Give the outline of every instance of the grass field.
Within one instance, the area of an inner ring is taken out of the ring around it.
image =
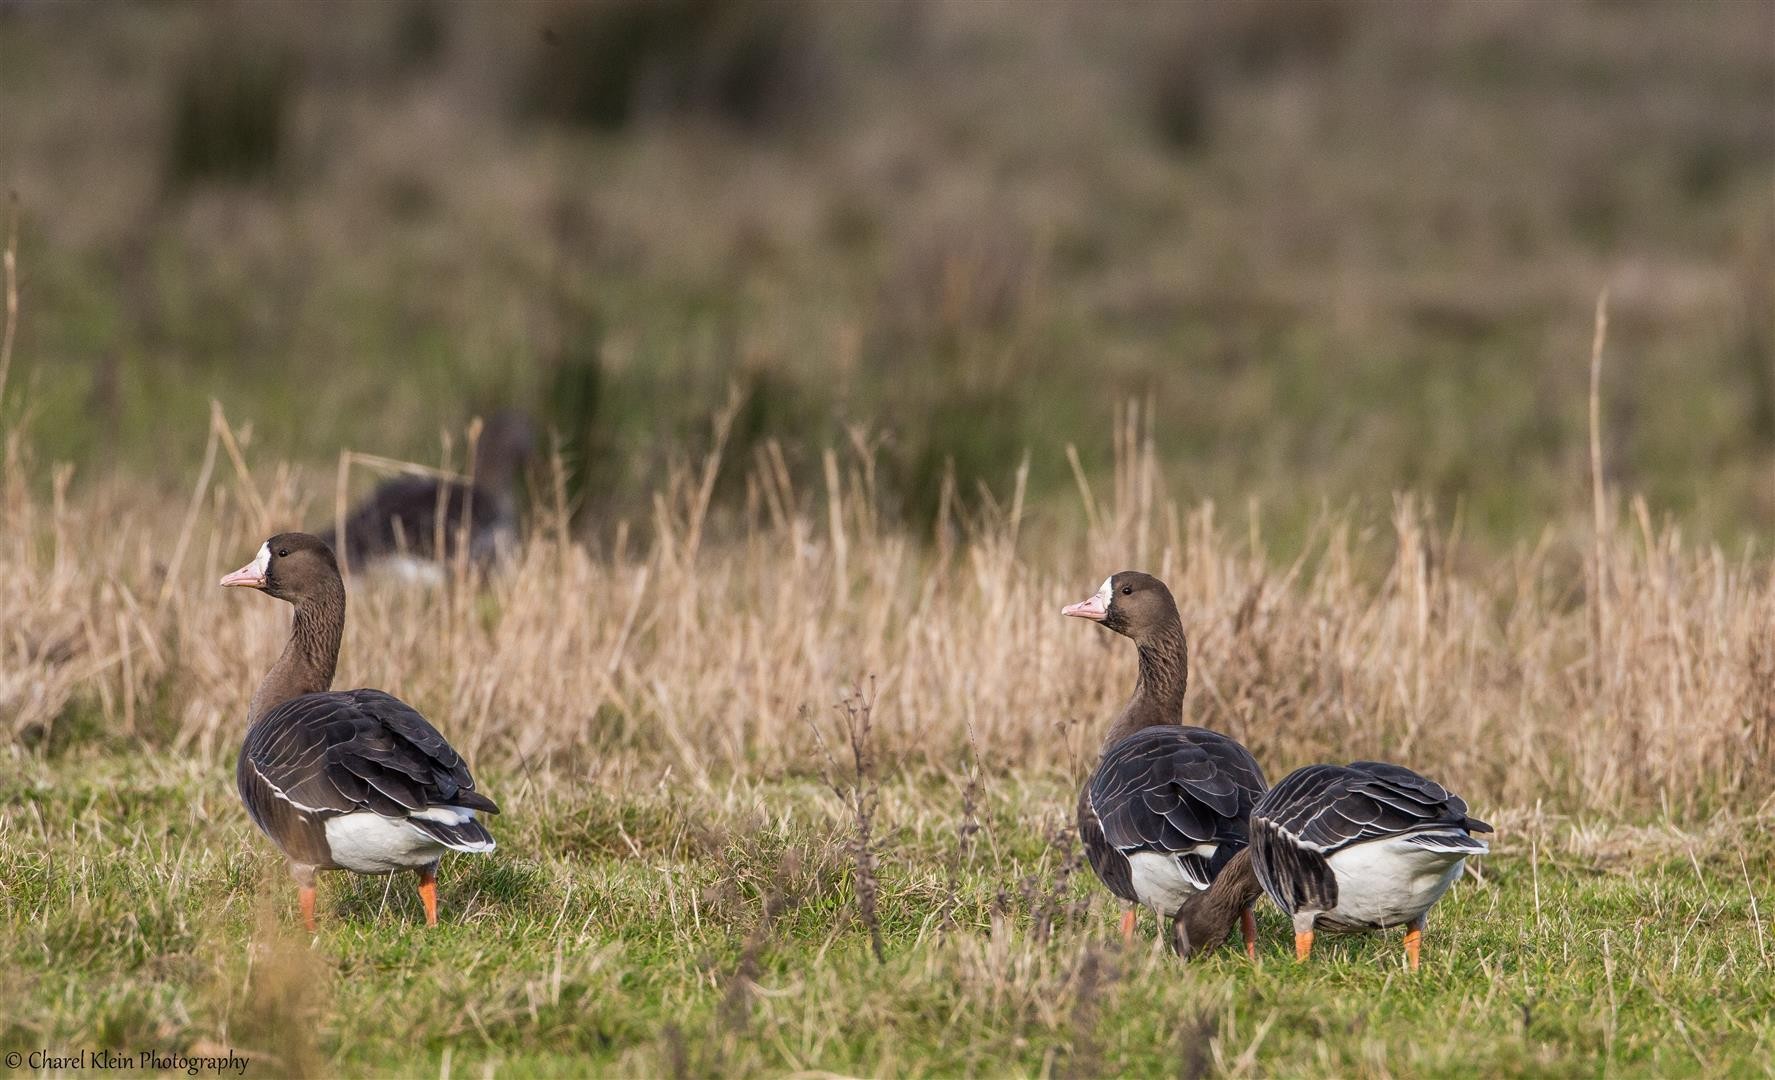
[[[1155,456],[1135,441],[1111,489],[1081,495],[1096,526],[1086,536],[1022,535],[1017,501],[921,545],[871,512],[864,463],[835,457],[828,493],[796,492],[754,471],[750,519],[710,511],[716,455],[662,490],[648,543],[595,552],[542,520],[517,566],[488,580],[417,591],[387,579],[355,578],[339,686],[382,685],[436,718],[502,805],[497,854],[446,863],[443,925],[426,932],[409,881],[328,879],[316,937],[298,934],[292,883],[238,805],[230,776],[247,695],[287,631],[280,605],[213,585],[275,522],[303,520],[301,471],[222,466],[179,507],[122,487],[92,501],[37,503],[24,476],[12,477],[0,577],[12,623],[0,697],[14,726],[0,796],[0,861],[9,988],[4,1047],[237,1050],[269,1074],[773,1074],[1730,1075],[1767,1069],[1775,992],[1770,966],[1775,698],[1764,569],[1632,519],[1489,561],[1426,529],[1409,499],[1379,538],[1332,517],[1295,564],[1267,556],[1259,524],[1219,525],[1210,506],[1185,512],[1154,493]],[[1311,759],[1406,759],[1461,791],[1498,830],[1493,854],[1433,912],[1424,971],[1407,975],[1396,936],[1325,940],[1307,969],[1291,961],[1286,923],[1266,907],[1258,965],[1229,952],[1186,967],[1153,947],[1150,924],[1130,952],[1115,939],[1116,908],[1081,865],[1069,824],[1076,787],[1133,672],[1126,644],[1056,613],[1120,564],[1154,566],[1177,588],[1194,644],[1190,719],[1242,736],[1274,776]]]
[[[232,1048],[255,1061],[248,1075],[733,1075],[807,1073],[955,1075],[1727,1076],[1763,1073],[1775,1046],[1769,905],[1775,886],[1768,820],[1721,817],[1697,828],[1604,826],[1531,810],[1486,809],[1500,829],[1494,853],[1435,910],[1420,973],[1404,971],[1399,935],[1324,938],[1309,966],[1296,966],[1287,921],[1262,906],[1257,964],[1232,949],[1186,967],[1154,947],[1150,918],[1132,949],[1120,946],[1114,908],[1061,832],[1073,791],[1058,776],[987,776],[969,816],[951,778],[930,774],[886,782],[875,822],[882,960],[856,910],[845,807],[816,780],[739,778],[709,790],[637,777],[489,772],[484,782],[505,804],[496,856],[446,862],[441,926],[427,933],[409,880],[328,878],[316,936],[300,935],[292,885],[235,803],[229,770],[154,753],[141,759],[28,766],[0,787],[0,876],[6,883],[3,929],[14,964],[0,1047]]]
[[[0,191],[13,191],[0,361],[0,1053],[246,1054],[252,1075],[1755,1076],[1775,1061],[1775,590],[1768,544],[1775,513],[1774,3],[986,2],[979,0],[592,0],[359,2],[99,5],[0,0]],[[1406,973],[1397,935],[1323,939],[1304,968],[1266,901],[1256,965],[1231,950],[1185,966],[1156,947],[1150,919],[1130,949],[1070,830],[1075,795],[1135,674],[1128,643],[1057,613],[1124,567],[1156,572],[1176,591],[1191,646],[1186,718],[1243,740],[1274,779],[1315,760],[1397,759],[1442,780],[1498,829],[1492,850],[1432,913],[1422,972]],[[237,800],[232,775],[251,692],[289,633],[283,606],[215,585],[275,531],[321,525],[373,479],[345,451],[462,469],[469,416],[527,409],[551,438],[524,485],[529,537],[511,566],[426,589],[354,575],[337,687],[381,686],[433,718],[501,806],[496,854],[444,863],[442,925],[426,931],[410,880],[324,879],[317,934],[299,934],[294,885]]]

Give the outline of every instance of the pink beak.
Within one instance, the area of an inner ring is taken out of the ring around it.
[[[1079,602],[1063,607],[1061,613],[1065,616],[1079,617],[1095,621],[1102,622],[1107,615],[1107,605],[1101,593]]]
[[[219,584],[223,587],[237,587],[264,588],[265,579],[256,563],[245,566],[221,578]]]

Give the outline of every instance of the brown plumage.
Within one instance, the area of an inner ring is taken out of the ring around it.
[[[1242,920],[1250,920],[1252,908],[1262,893],[1262,888],[1253,870],[1251,848],[1242,849],[1221,869],[1208,890],[1187,900],[1174,919],[1172,930],[1172,945],[1179,955],[1188,958],[1219,948],[1230,934],[1233,926]]]
[[[1107,729],[1099,763],[1079,795],[1078,824],[1089,862],[1105,885],[1122,900],[1152,908],[1159,917],[1175,919],[1193,896],[1199,896],[1247,843],[1249,811],[1266,787],[1263,772],[1247,749],[1226,735],[1182,724],[1182,707],[1188,680],[1187,643],[1175,602],[1166,585],[1150,575],[1126,570],[1107,579],[1094,597],[1063,609],[1063,614],[1090,619],[1134,641],[1138,651],[1138,677],[1133,695]],[[1132,911],[1123,921],[1124,937],[1132,935]]]
[[[1465,858],[1486,853],[1488,845],[1473,834],[1492,831],[1489,825],[1468,815],[1466,802],[1436,782],[1402,765],[1362,760],[1346,766],[1311,765],[1283,777],[1252,809],[1251,845],[1224,869],[1205,894],[1192,900],[1179,915],[1175,938],[1179,951],[1187,955],[1217,946],[1261,890],[1293,919],[1298,959],[1309,957],[1317,931],[1369,931],[1404,925],[1407,966],[1417,970],[1426,914],[1460,874]]]
[[[437,730],[410,706],[379,690],[330,691],[344,626],[345,590],[332,551],[320,538],[303,533],[284,533],[265,541],[255,561],[222,579],[221,585],[254,588],[290,603],[294,609],[290,639],[250,700],[248,730],[237,764],[237,787],[252,819],[283,851],[300,888],[304,921],[311,930],[316,871],[329,868],[381,874],[409,868],[418,872],[429,925],[436,922],[435,868],[444,850],[490,852],[495,843],[476,814],[498,812],[497,804],[475,790],[467,765]]]

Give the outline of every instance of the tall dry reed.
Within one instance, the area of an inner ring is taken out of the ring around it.
[[[828,708],[863,678],[876,679],[871,741],[882,770],[929,769],[958,781],[974,751],[988,775],[1014,770],[1075,776],[1090,760],[1100,728],[1128,692],[1134,663],[1125,642],[1057,615],[1114,570],[1142,566],[1166,579],[1178,595],[1192,647],[1189,719],[1246,739],[1273,776],[1311,759],[1400,758],[1448,780],[1482,806],[1546,804],[1575,812],[1698,812],[1759,801],[1771,792],[1775,667],[1768,627],[1775,604],[1765,561],[1687,542],[1638,500],[1605,508],[1603,531],[1550,527],[1540,542],[1503,557],[1479,557],[1436,527],[1420,500],[1399,496],[1387,531],[1367,531],[1349,514],[1328,513],[1288,560],[1269,551],[1257,513],[1229,523],[1214,504],[1185,507],[1168,498],[1137,409],[1117,430],[1119,465],[1107,492],[1080,482],[1085,528],[1029,531],[1020,488],[1001,504],[978,501],[963,522],[956,499],[933,545],[888,523],[876,502],[867,440],[828,453],[824,490],[795,490],[768,444],[749,465],[745,507],[711,505],[721,449],[685,466],[656,496],[651,520],[593,551],[545,509],[513,565],[481,582],[460,566],[449,587],[422,590],[370,575],[354,576],[339,685],[380,685],[415,702],[485,770],[647,768],[706,790],[735,774],[821,771],[800,710]],[[260,463],[218,411],[203,472],[180,502],[101,482],[70,496],[69,473],[38,467],[18,437],[7,442],[0,540],[0,723],[9,755],[64,751],[77,742],[112,734],[221,763],[235,751],[249,694],[288,632],[283,605],[216,588],[217,575],[245,560],[268,532],[328,518],[331,493],[298,469]]]

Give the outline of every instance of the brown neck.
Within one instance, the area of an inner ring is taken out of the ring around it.
[[[282,654],[255,691],[249,707],[249,723],[255,722],[276,706],[294,697],[327,690],[333,679],[344,627],[345,599],[343,584],[335,580],[315,594],[296,602],[291,635]]]
[[[1178,914],[1173,927],[1174,945],[1187,957],[1218,948],[1226,939],[1245,911],[1251,908],[1262,892],[1252,866],[1250,848],[1245,848],[1236,854],[1222,869],[1206,892],[1190,900]]]
[[[1173,621],[1138,640],[1139,674],[1133,696],[1103,740],[1106,747],[1144,728],[1163,725],[1179,725],[1182,721],[1182,707],[1188,680],[1187,642],[1180,622]]]

